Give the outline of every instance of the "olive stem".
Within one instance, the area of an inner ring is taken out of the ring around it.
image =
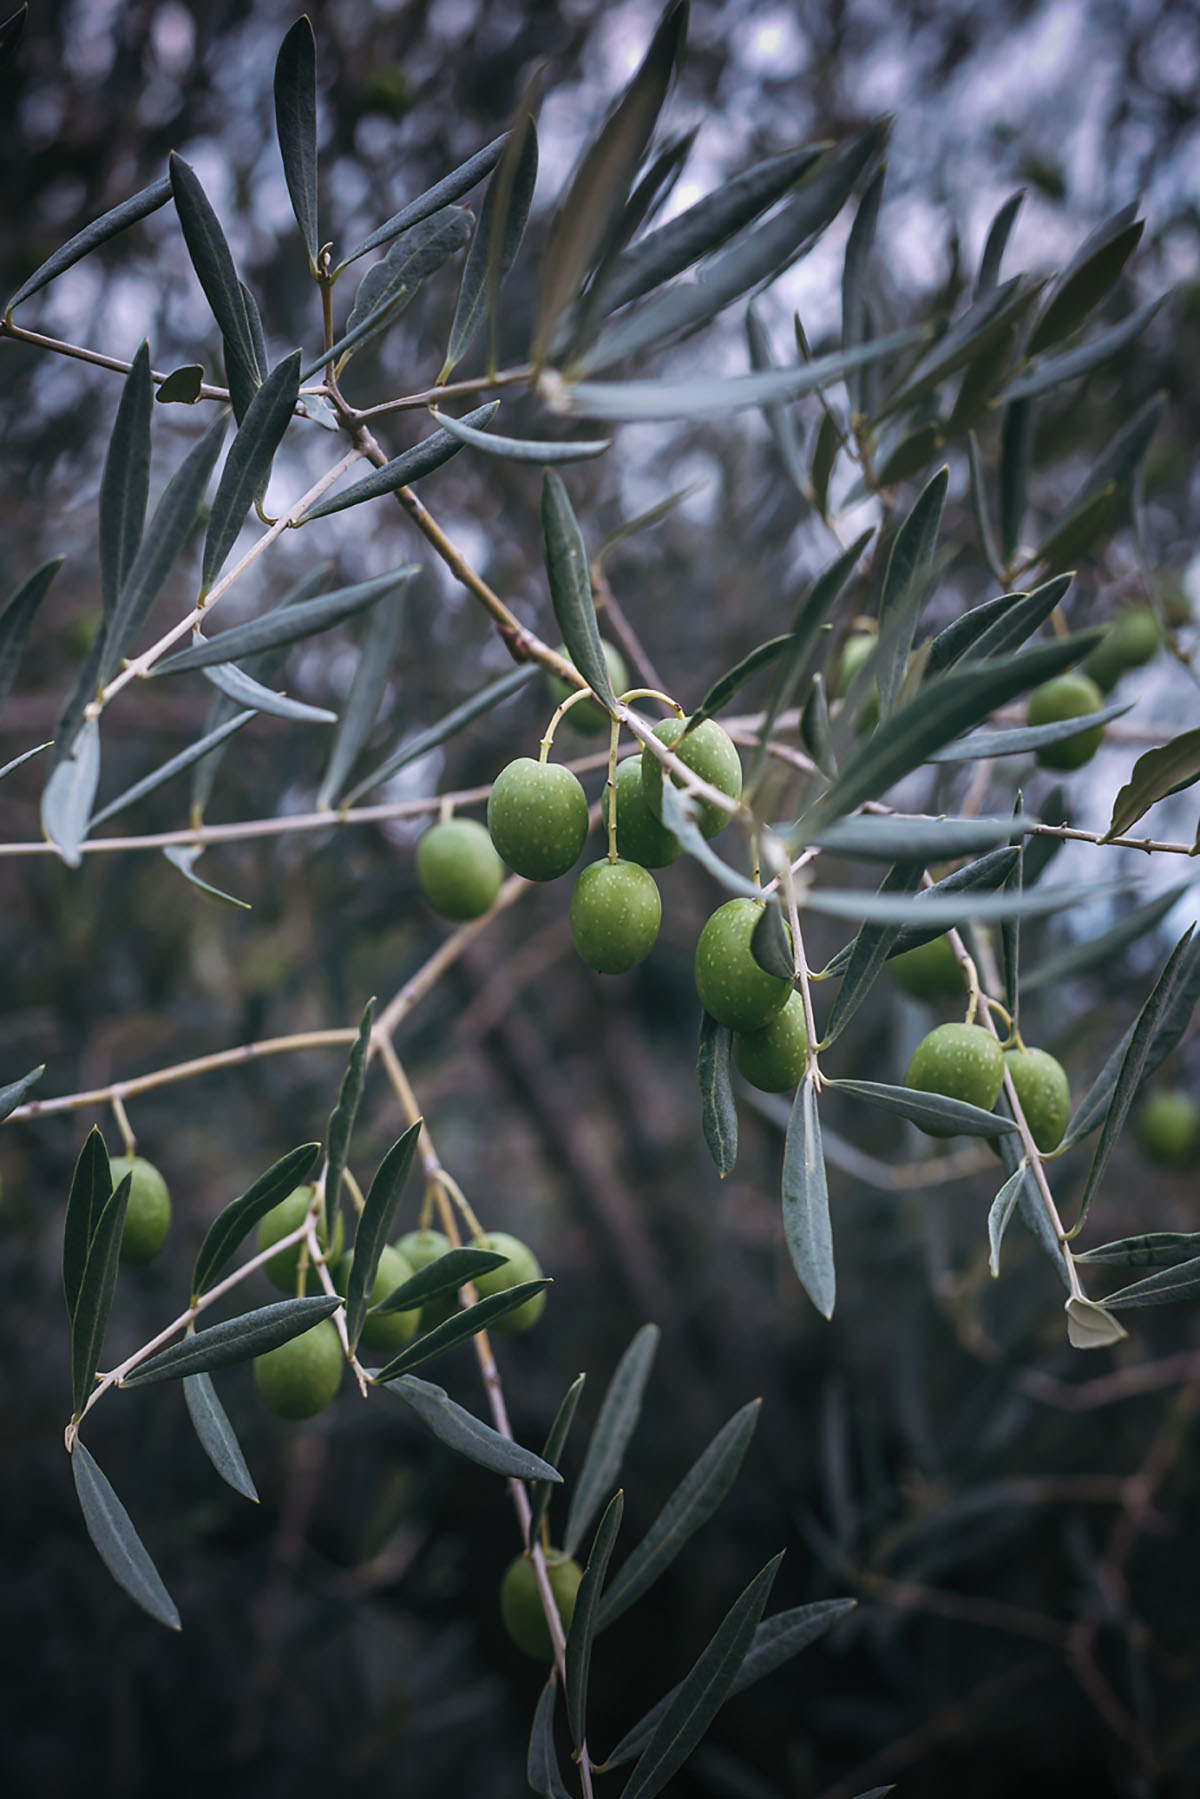
[[[812,998],[810,970],[807,963],[800,923],[793,868],[790,860],[785,854],[776,875],[783,897],[793,944],[794,977],[799,983],[807,1035],[806,1078],[811,1078],[815,1088],[820,1089],[821,1079],[818,1058],[819,1041],[816,1029]],[[775,847],[774,841],[769,835],[766,842],[769,859]]]
[[[28,330],[15,324],[9,315],[0,320],[0,334],[22,342],[125,375],[130,373],[132,364],[71,343]],[[222,401],[228,403],[230,396],[227,388],[201,383],[198,398]],[[150,370],[150,380],[157,385],[167,381],[168,373]]]
[[[553,739],[559,723],[565,714],[573,705],[596,697],[590,687],[585,686],[571,693],[555,711],[540,742],[539,761],[543,764],[547,762]]]
[[[122,1098],[119,1094],[113,1094],[110,1102],[123,1142],[127,1156],[132,1160],[136,1152],[136,1140],[128,1119]]]
[[[608,861],[611,865],[619,859],[617,840],[617,805],[616,782],[617,759],[620,736],[620,723],[614,719],[611,723],[608,768],[605,795],[607,822]]]
[[[343,1300],[334,1283],[318,1241],[316,1227],[317,1206],[323,1195],[323,1184],[319,1184],[317,1193],[305,1221],[305,1242],[320,1282],[327,1296]],[[346,1324],[345,1307],[343,1302],[332,1316],[344,1354],[356,1379],[362,1397],[367,1398],[368,1384],[366,1373],[350,1346]]]

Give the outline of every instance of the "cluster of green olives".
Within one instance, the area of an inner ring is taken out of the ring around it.
[[[1004,1049],[990,1031],[974,1023],[947,1023],[934,1028],[916,1047],[907,1067],[904,1084],[913,1089],[964,1101],[989,1112],[995,1108],[1008,1073],[1035,1146],[1045,1155],[1058,1147],[1066,1130],[1070,1108],[1069,1082],[1060,1063],[1046,1051],[1020,1044]],[[953,1136],[953,1127],[940,1129],[932,1124],[923,1127],[930,1136]]]
[[[329,1318],[255,1360],[254,1378],[265,1404],[280,1417],[295,1421],[315,1416],[332,1401],[341,1383],[344,1357],[336,1326]],[[445,1233],[428,1228],[414,1230],[383,1248],[368,1304],[374,1306],[453,1247]],[[361,1346],[390,1357],[402,1350],[417,1332],[443,1322],[456,1308],[455,1295],[446,1293],[418,1309],[368,1314],[359,1337]],[[520,1240],[504,1232],[488,1232],[478,1239],[477,1246],[507,1257],[503,1264],[477,1277],[474,1284],[480,1299],[542,1276],[536,1257]],[[297,1188],[261,1219],[257,1235],[258,1249],[263,1252],[301,1226],[312,1204],[315,1190],[311,1185]],[[317,1217],[317,1237],[338,1293],[346,1295],[353,1257],[343,1252],[344,1224],[339,1214],[330,1248],[322,1208]],[[280,1290],[294,1295],[302,1284],[300,1243],[290,1244],[264,1263],[264,1271]],[[546,1303],[544,1290],[499,1319],[491,1328],[506,1335],[524,1331],[536,1323]]]

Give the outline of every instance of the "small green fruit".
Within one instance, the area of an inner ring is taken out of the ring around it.
[[[610,727],[610,715],[595,699],[587,701],[580,701],[573,705],[564,716],[564,722],[585,735],[596,735]],[[612,643],[602,639],[601,645],[610,682],[614,692],[618,696],[629,689],[631,685],[628,669],[621,653]],[[556,676],[551,676],[549,684],[555,707],[560,705],[577,689]],[[561,643],[558,652],[573,662]]]
[[[989,1111],[994,1109],[1003,1084],[1004,1058],[997,1040],[982,1025],[950,1023],[935,1028],[916,1046],[907,1068],[904,1082],[911,1088],[964,1101]],[[928,1135],[942,1137],[955,1135],[954,1130],[923,1126]]]
[[[1058,676],[1036,688],[1029,697],[1026,718],[1027,725],[1036,726],[1084,716],[1103,707],[1104,697],[1096,683],[1085,674],[1075,671]],[[1071,770],[1081,767],[1092,758],[1102,741],[1105,727],[1100,725],[1062,742],[1044,746],[1035,753],[1039,766],[1061,770]]]
[[[1159,1089],[1148,1094],[1139,1107],[1134,1120],[1135,1135],[1140,1148],[1148,1160],[1163,1166],[1178,1167],[1186,1165],[1194,1159],[1200,1139],[1200,1107],[1190,1093],[1179,1089]]]
[[[542,1270],[531,1250],[518,1239],[505,1232],[488,1232],[474,1246],[505,1256],[508,1260],[496,1268],[475,1278],[474,1285],[481,1299],[525,1282],[542,1278]],[[496,1321],[490,1328],[501,1334],[519,1334],[536,1324],[544,1309],[546,1295],[544,1289]]]
[[[675,861],[682,852],[679,841],[650,810],[644,794],[641,755],[621,761],[616,772],[616,828],[618,852],[623,859],[649,869],[664,867]]]
[[[672,716],[655,727],[654,736],[671,749],[689,769],[730,798],[737,799],[741,794],[742,772],[737,749],[724,729],[713,719],[706,720],[685,734],[686,721]],[[662,818],[662,765],[649,749],[643,749],[641,762],[644,798],[653,816]],[[709,802],[700,801],[697,814],[699,828],[705,838],[712,838],[728,824],[730,816]]]
[[[1106,693],[1112,689],[1122,674],[1131,668],[1143,665],[1152,659],[1162,645],[1162,631],[1158,620],[1150,606],[1135,606],[1120,614],[1103,640],[1083,661],[1080,669]]]
[[[733,1060],[739,1071],[750,1084],[765,1092],[779,1092],[796,1088],[804,1073],[807,1059],[808,1039],[802,996],[793,990],[779,1013],[766,1025],[754,1031],[733,1033],[732,1042]]]
[[[549,881],[566,872],[580,856],[588,829],[588,808],[585,794],[576,776],[560,764],[543,763],[524,756],[508,764],[496,778],[487,806],[488,828],[496,850],[512,870],[531,881]]]
[[[740,896],[723,904],[708,919],[697,943],[694,968],[696,986],[704,1009],[718,1022],[738,1031],[758,1031],[782,1010],[792,990],[792,983],[761,968],[752,955],[751,944],[754,929],[764,910],[763,902]]]
[[[302,1224],[312,1200],[313,1190],[311,1185],[297,1188],[263,1217],[257,1230],[257,1248],[263,1251]],[[301,1244],[297,1241],[264,1264],[264,1270],[270,1280],[284,1292],[295,1296],[297,1289]],[[330,1259],[335,1260],[341,1253],[344,1241],[344,1222],[339,1212],[335,1230],[335,1241]],[[323,1209],[318,1215],[317,1238],[323,1249],[327,1246]]]
[[[851,634],[846,640],[842,650],[834,691],[834,698],[844,698],[855,677],[877,647],[877,638],[874,633],[857,632]]]
[[[171,1204],[165,1180],[155,1166],[140,1156],[110,1158],[110,1173],[114,1190],[126,1174],[131,1174],[131,1184],[119,1254],[123,1264],[142,1265],[153,1259],[163,1247],[171,1221]]]
[[[1070,1112],[1070,1095],[1067,1077],[1060,1063],[1045,1050],[1012,1048],[1003,1053],[1005,1070],[1011,1075],[1016,1094],[1035,1144],[1040,1151],[1048,1153],[1058,1147],[1065,1132]]]
[[[485,827],[475,819],[451,818],[435,823],[420,839],[415,856],[420,887],[430,905],[443,916],[458,921],[475,919],[492,909],[504,879],[504,866]]]
[[[928,1002],[934,1002],[945,999],[962,999],[965,990],[963,974],[948,937],[944,935],[892,957],[886,965],[891,977],[900,988],[911,997]]]
[[[414,1272],[418,1272],[449,1251],[452,1246],[449,1238],[438,1229],[413,1230],[398,1239],[395,1247],[405,1258]],[[420,1313],[420,1327],[423,1332],[442,1322],[458,1309],[457,1295],[453,1292],[433,1298],[423,1306]]]
[[[513,1642],[527,1654],[544,1662],[553,1658],[553,1645],[543,1609],[534,1566],[529,1556],[521,1555],[510,1564],[501,1581],[500,1604],[504,1624]],[[565,1636],[569,1629],[583,1572],[578,1563],[556,1548],[545,1555],[549,1583]]]
[[[335,1396],[341,1380],[344,1358],[337,1331],[331,1319],[325,1318],[307,1331],[259,1357],[254,1361],[254,1375],[257,1387],[265,1403],[279,1417],[293,1421],[312,1417],[325,1408]]]
[[[578,953],[588,966],[603,974],[620,974],[632,969],[648,955],[658,935],[661,918],[661,900],[653,877],[638,862],[600,860],[587,865],[574,885],[570,906],[570,930]]]
[[[395,1353],[407,1345],[417,1330],[421,1311],[416,1309],[366,1316],[360,1336],[360,1345],[381,1352]],[[388,1244],[381,1252],[377,1273],[368,1302],[371,1306],[378,1303],[411,1277],[415,1271],[398,1246]],[[338,1262],[333,1273],[334,1284],[341,1295],[346,1296],[353,1257],[348,1254]]]

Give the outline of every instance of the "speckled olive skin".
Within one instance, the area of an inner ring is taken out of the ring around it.
[[[576,703],[565,713],[563,722],[584,735],[596,735],[608,729],[611,722],[610,715],[595,699]],[[631,686],[628,668],[620,651],[607,640],[602,640],[602,648],[611,686],[618,697]],[[550,678],[549,685],[555,707],[560,705],[577,689],[555,676]],[[559,644],[559,653],[571,661],[564,646]]]
[[[621,974],[631,969],[647,957],[657,937],[661,920],[661,901],[654,879],[640,864],[619,859],[612,863],[604,859],[589,864],[577,878],[570,904],[570,929],[577,951],[587,965],[601,974]]]
[[[679,841],[651,811],[645,799],[641,757],[636,756],[619,763],[616,774],[616,829],[618,853],[624,859],[650,869],[664,867],[675,861],[681,853]]]
[[[983,1026],[961,1023],[951,1023],[937,1027],[918,1044],[908,1064],[904,1082],[911,1088],[964,1101],[988,1111],[994,1110],[1003,1084],[1004,1066],[1003,1054],[996,1039]],[[926,1133],[935,1136],[952,1136],[955,1132],[925,1126]]]
[[[418,1309],[368,1315],[364,1322],[359,1341],[364,1348],[393,1354],[405,1347],[417,1330],[420,1313]],[[412,1276],[415,1270],[397,1246],[389,1244],[383,1247],[368,1304],[377,1304]],[[334,1283],[339,1293],[346,1296],[353,1257],[346,1254],[333,1271]]]
[[[508,866],[529,881],[551,881],[567,871],[580,856],[588,829],[588,803],[577,777],[560,764],[541,763],[525,756],[508,764],[499,774],[493,786],[487,809],[488,828],[495,848]]]
[[[1046,1051],[1035,1048],[1013,1049],[1004,1052],[1005,1071],[1011,1076],[1018,1100],[1036,1146],[1044,1154],[1058,1147],[1065,1132],[1070,1112],[1070,1093],[1067,1077],[1060,1063]]]
[[[1075,671],[1056,677],[1036,688],[1029,697],[1025,722],[1033,726],[1084,716],[1103,707],[1104,697],[1099,687],[1085,674]],[[1101,725],[1059,743],[1047,745],[1035,753],[1038,765],[1058,770],[1073,770],[1082,766],[1093,757],[1103,738],[1105,726]]]
[[[526,1654],[546,1662],[553,1658],[553,1646],[542,1605],[533,1562],[522,1554],[511,1563],[503,1576],[500,1592],[501,1613],[509,1636]],[[569,1629],[583,1572],[579,1564],[557,1548],[546,1552],[547,1576],[565,1636]]]
[[[752,934],[762,912],[764,903],[740,896],[719,907],[708,919],[697,943],[694,968],[697,989],[704,1009],[718,1022],[738,1031],[759,1030],[784,1007],[792,990],[791,983],[760,968],[751,951]]]
[[[532,1251],[521,1241],[507,1232],[487,1232],[474,1246],[505,1256],[508,1260],[498,1267],[476,1277],[474,1284],[478,1295],[481,1299],[523,1283],[542,1278],[542,1270]],[[501,1334],[519,1334],[535,1325],[544,1310],[546,1295],[544,1290],[494,1322],[489,1328]]]
[[[334,1398],[341,1381],[344,1357],[335,1325],[327,1317],[309,1330],[259,1357],[254,1362],[255,1382],[265,1403],[279,1417],[293,1421],[315,1416]]]
[[[732,1054],[736,1068],[750,1084],[765,1092],[780,1092],[795,1088],[803,1076],[807,1060],[808,1038],[802,996],[793,990],[783,1007],[769,1023],[755,1031],[733,1033]]]
[[[443,916],[459,922],[482,916],[493,907],[504,878],[504,866],[485,827],[477,820],[452,817],[434,824],[420,839],[416,853],[417,878],[428,903]]]
[[[171,1223],[171,1204],[166,1183],[158,1169],[144,1157],[110,1157],[109,1169],[114,1190],[128,1173],[132,1175],[119,1254],[121,1262],[130,1265],[141,1265],[150,1261],[163,1247]]]
[[[1134,1126],[1136,1140],[1147,1159],[1162,1166],[1181,1167],[1193,1161],[1200,1146],[1200,1108],[1190,1093],[1179,1089],[1160,1089],[1147,1095],[1135,1113]]]
[[[654,736],[677,754],[687,767],[721,792],[735,799],[740,796],[742,783],[740,758],[731,738],[715,720],[708,719],[684,736],[686,720],[668,717],[655,727]],[[643,794],[651,812],[656,818],[661,816],[662,765],[648,748],[642,752]],[[705,838],[712,838],[729,823],[729,815],[710,803],[701,801],[698,808],[698,825]]]

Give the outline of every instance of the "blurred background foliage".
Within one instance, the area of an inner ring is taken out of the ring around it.
[[[1181,1799],[1200,1784],[1198,1335],[1188,1309],[1137,1312],[1128,1344],[1090,1359],[1066,1349],[1054,1273],[1014,1226],[998,1283],[987,1278],[984,1218],[998,1178],[989,1150],[950,1146],[958,1178],[936,1185],[914,1163],[939,1150],[861,1107],[832,1113],[839,1309],[826,1326],[795,1284],[778,1224],[779,1109],[743,1103],[741,1160],[719,1184],[698,1131],[691,950],[716,891],[687,863],[664,871],[661,946],[620,984],[592,976],[573,955],[561,889],[536,890],[501,917],[411,1017],[397,1043],[446,1161],[484,1221],[527,1238],[556,1282],[539,1330],[500,1348],[517,1437],[538,1444],[572,1375],[588,1370],[588,1420],[619,1352],[646,1317],[663,1326],[663,1346],[625,1478],[630,1543],[723,1419],[761,1393],[762,1421],[740,1483],[656,1595],[601,1642],[593,1674],[596,1746],[617,1737],[692,1658],[754,1566],[787,1545],[776,1605],[855,1592],[860,1610],[830,1638],[730,1706],[673,1790],[732,1799],[842,1799],[887,1779],[921,1795],[1077,1792]],[[500,1484],[445,1453],[379,1398],[291,1431],[260,1413],[245,1370],[221,1382],[263,1498],[256,1510],[224,1491],[198,1452],[176,1391],[158,1388],[104,1406],[92,1435],[181,1604],[186,1630],[168,1641],[115,1589],[84,1538],[60,1445],[69,1383],[58,1262],[63,1200],[86,1121],[8,1126],[0,1143],[0,1343],[4,1355],[0,1759],[19,1793],[364,1792],[519,1794],[538,1673],[503,1637],[495,1588],[518,1540]],[[1148,521],[1165,594],[1188,589],[1198,516],[1200,19],[1189,0],[781,5],[697,0],[672,125],[699,131],[677,206],[764,154],[895,115],[880,236],[880,321],[925,316],[969,287],[989,217],[1017,185],[1028,189],[1009,266],[1058,267],[1097,219],[1140,196],[1148,231],[1106,318],[1171,285],[1171,307],[1125,357],[1043,408],[1034,487],[1036,537],[1124,421],[1156,390],[1170,399],[1147,469]],[[445,935],[417,895],[410,826],[270,838],[209,853],[201,870],[254,909],[214,909],[156,855],[0,859],[3,1079],[45,1060],[44,1094],[64,1093],[256,1038],[354,1021],[368,994],[389,995]],[[0,75],[0,283],[6,293],[79,225],[158,176],[172,147],[201,173],[263,312],[274,357],[320,330],[271,132],[270,79],[287,5],[34,0],[21,53]],[[317,9],[325,229],[342,249],[503,128],[535,58],[550,61],[534,244],[568,166],[650,34],[648,4],[331,0]],[[568,479],[591,546],[656,496],[696,480],[697,492],[607,564],[613,593],[672,692],[693,704],[711,677],[785,622],[831,539],[784,478],[761,420],[624,428],[617,451]],[[4,720],[1,760],[50,735],[99,610],[92,547],[99,468],[118,392],[104,372],[6,343],[0,354],[0,587],[66,552]],[[304,1052],[161,1090],[130,1105],[139,1146],[170,1179],[178,1223],[160,1262],[123,1275],[110,1339],[115,1360],[175,1311],[196,1245],[214,1212],[292,1143],[321,1134],[340,1076],[340,1052]],[[257,609],[324,555],[351,581],[420,555],[377,746],[420,729],[508,664],[502,644],[386,502],[312,526],[258,566],[240,604]],[[43,294],[26,323],[127,359],[148,334],[156,367],[198,360],[219,380],[218,347],[168,207]],[[462,456],[422,487],[425,503],[517,613],[550,634],[533,470]],[[1061,1056],[1079,1093],[1149,990],[1169,932],[1111,966],[1035,996],[1025,1034]],[[246,818],[311,807],[324,756],[321,734],[262,718],[225,760],[208,817]],[[208,689],[197,682],[127,695],[106,720],[106,792],[115,792],[202,731]],[[531,752],[549,708],[530,688],[380,794],[391,799],[486,783],[510,755]],[[443,275],[347,378],[359,405],[434,378],[453,289]],[[1195,1171],[1151,1170],[1129,1140],[1114,1160],[1094,1225],[1104,1234],[1195,1226]],[[894,1081],[932,1016],[884,980],[838,1049],[838,1073]],[[782,352],[796,307],[816,348],[835,335],[844,218],[761,308]],[[987,591],[959,457],[942,530],[953,551],[923,622],[937,625]],[[1110,617],[1140,590],[1128,530],[1080,568],[1070,623]],[[288,690],[336,706],[353,669],[353,629],[292,657]],[[1114,741],[1067,788],[1072,822],[1102,828],[1132,752]],[[1143,724],[1188,723],[1195,687],[1163,657],[1131,682]],[[737,310],[661,366],[746,367]],[[376,1070],[353,1158],[366,1178],[400,1124]],[[327,464],[333,442],[315,425],[292,432],[275,481],[295,493]],[[156,488],[198,428],[184,408],[156,408]],[[4,840],[37,840],[37,778],[4,785]],[[182,825],[184,801],[167,787],[129,818],[138,831]],[[527,256],[506,294],[513,346],[522,344],[533,294]],[[1046,950],[1110,921],[1097,909],[1039,929]],[[475,1365],[466,1349],[437,1378],[476,1404]],[[1154,814],[1160,837],[1192,831],[1187,794]],[[1193,1037],[1164,1072],[1195,1091],[1200,1057]],[[380,431],[392,455],[418,434],[402,414]],[[167,623],[190,598],[177,575],[154,616]],[[808,949],[818,966],[843,937],[826,923]],[[1070,850],[1061,868],[1093,874],[1101,853]],[[540,417],[522,401],[504,411],[514,434]]]

